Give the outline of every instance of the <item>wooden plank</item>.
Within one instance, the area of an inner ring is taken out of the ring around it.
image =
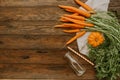
[[[0,79],[1,80],[92,80],[90,79]]]
[[[64,11],[61,9],[60,9],[56,6],[57,7],[49,6],[44,6],[44,9],[43,7],[33,8],[0,8],[1,13],[0,14],[0,21],[16,20],[58,20],[59,16],[62,16],[60,15],[66,12]],[[115,7],[115,10],[118,10],[119,10],[119,9]],[[114,9],[110,7],[111,10],[114,10]]]
[[[70,4],[68,5],[74,5],[75,4],[73,0],[26,0],[28,1],[24,0],[6,0],[8,1],[4,0],[0,0],[0,7],[28,7],[41,6],[56,6],[60,4],[66,5]],[[84,1],[86,0],[81,0]],[[42,3],[42,4],[41,5],[41,3]]]
[[[120,5],[120,1],[116,2],[118,1],[114,2],[116,1],[111,1],[109,5],[109,7],[119,7]]]
[[[60,50],[0,50],[0,63],[7,63],[5,64],[10,63],[27,63],[25,64],[29,63],[33,63],[46,64],[67,64],[67,61],[64,57],[65,53],[69,50],[62,50],[58,49]],[[78,56],[74,56],[82,63],[80,64],[89,65],[88,68],[92,67],[88,64],[90,63],[88,63],[79,57]]]
[[[80,80],[78,79],[0,79],[1,80]],[[79,79],[82,80],[93,80],[91,79]]]
[[[58,24],[62,24],[60,22],[54,21],[9,21],[11,22],[7,21],[9,22],[0,22],[0,34],[17,34],[21,35],[19,34],[24,35],[69,35],[65,33],[63,33],[61,29],[54,28],[55,25]]]
[[[109,10],[112,11],[119,11],[120,9],[120,7],[109,7]]]
[[[61,22],[54,20],[47,20],[33,21],[13,21],[7,20],[9,21],[0,21],[0,24],[1,26],[6,24],[7,25],[9,26],[7,27],[14,27],[14,25],[17,26],[21,25],[22,26],[27,26],[25,25],[29,26],[31,25],[32,26],[43,26],[41,25],[48,26],[55,26],[53,25],[57,24]]]
[[[1,80],[80,80],[78,79],[0,79]],[[90,79],[79,79],[82,80],[92,80]]]
[[[110,0],[109,8],[110,7],[119,7],[120,5],[120,0]]]
[[[57,7],[49,6],[42,6],[44,7],[39,7],[35,8],[31,7],[33,8],[14,8],[16,7],[12,8],[0,8],[0,12],[1,10],[0,15],[0,21],[21,21],[24,20],[22,21],[30,20],[34,21],[35,19],[36,21],[43,20],[58,20],[60,16],[66,13],[65,11],[61,9],[56,6]],[[110,7],[109,9],[110,11],[114,10],[115,11],[119,11],[120,7]]]
[[[54,35],[56,36],[48,35],[33,35],[35,36],[31,35],[1,35],[0,40],[0,49],[62,49],[64,46],[66,42],[67,41],[73,36],[61,36],[63,35],[59,36]],[[75,42],[70,45],[74,45],[73,46],[77,43]]]
[[[0,0],[0,7],[29,7],[42,6],[54,6],[52,5],[56,6],[60,4],[67,5],[76,5],[74,2],[74,0],[34,0],[36,1],[32,0],[26,0],[28,1],[24,0],[6,0],[8,1],[4,0]],[[111,1],[109,6],[112,7],[110,6],[114,7],[112,6],[116,7],[114,6],[120,6],[120,3],[119,5],[120,1],[118,0],[109,0]],[[82,0],[84,2],[87,0]]]
[[[1,80],[19,80],[17,79],[0,79]],[[35,79],[18,79],[21,80],[37,80]]]
[[[91,79],[0,79],[1,80],[93,80]]]
[[[93,80],[91,79],[0,79],[1,80]]]
[[[28,20],[32,21],[37,20],[35,21],[44,20],[58,20],[60,16],[64,14],[65,13],[67,13],[61,9],[60,8],[56,6],[57,7],[51,6],[42,6],[44,7],[30,8],[14,8],[16,7],[12,8],[0,8],[0,12],[1,10],[0,15],[0,21],[23,21],[21,20],[25,21]]]
[[[0,50],[0,63],[7,63],[5,64],[10,63],[32,63],[47,64],[66,64],[66,59],[65,61],[64,54],[68,51],[64,50]]]
[[[119,2],[119,0],[109,0],[112,2]]]
[[[63,10],[57,7],[51,7],[53,6],[50,7],[46,6],[43,8],[44,7],[32,8],[0,8],[0,12],[1,10],[0,15],[0,21],[29,21],[27,20],[32,21],[37,21],[44,20],[42,21],[47,20],[58,20],[60,17],[61,16],[66,13],[68,13]],[[115,10],[113,11],[119,11],[120,7],[110,7],[109,10],[111,11]]]
[[[95,72],[93,68],[91,69],[87,69],[86,73],[83,76],[79,77],[76,76],[73,71],[69,66],[70,65],[49,65],[33,64],[0,64],[0,78],[14,78],[12,79],[21,78],[19,79],[24,78],[24,79],[27,78],[39,79],[37,78],[44,79],[89,79],[96,80],[95,76]]]

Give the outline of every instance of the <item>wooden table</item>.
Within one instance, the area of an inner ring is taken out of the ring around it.
[[[87,70],[85,74],[81,77],[77,77],[74,72],[69,66],[67,62],[64,58],[64,54],[68,51],[63,47],[66,41],[74,35],[72,35],[66,34],[60,31],[62,30],[58,29],[54,29],[54,25],[61,23],[58,21],[59,17],[60,16],[65,13],[67,13],[65,11],[57,7],[57,5],[61,4],[66,5],[70,5],[74,6],[79,7],[79,6],[75,4],[73,0],[0,0],[0,78],[5,78],[20,79],[24,78],[25,79],[31,79],[52,80],[70,80],[74,79],[77,80],[97,80],[95,76],[95,71],[93,67],[88,63],[81,59],[83,64]],[[109,10],[115,12],[119,19],[120,17],[120,0],[111,0],[110,7],[109,5]],[[77,47],[76,42],[74,42],[71,46],[76,49]]]

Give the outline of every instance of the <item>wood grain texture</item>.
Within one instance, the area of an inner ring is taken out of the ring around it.
[[[21,80],[79,80],[79,79],[18,79]],[[0,79],[1,80],[19,80],[17,79]],[[91,79],[86,79],[89,80],[93,80]],[[80,80],[84,80],[85,79],[81,79]]]
[[[67,5],[74,5],[75,7],[74,2],[73,0],[26,0],[28,1],[24,0],[10,0],[4,1],[6,0],[0,0],[1,5],[0,6],[1,7],[30,7],[43,6],[56,6],[60,4]],[[86,0],[82,0],[84,1]]]
[[[61,29],[57,29],[53,27],[57,24],[61,24],[58,19],[59,19],[61,15],[68,13],[61,9],[56,6],[61,5],[59,4],[66,5],[74,6],[78,8],[79,6],[75,4],[76,3],[72,0],[0,0],[0,76],[1,80],[5,79],[19,80],[17,79],[28,80],[97,80],[95,70],[92,66],[85,61],[80,58],[77,57],[87,70],[85,74],[84,75],[80,77],[76,76],[74,72],[70,67],[64,57],[64,55],[68,50],[65,49],[64,45],[66,41],[70,39],[70,38],[75,35],[68,34],[61,32]],[[118,0],[111,0],[109,7],[109,11],[111,11],[115,13],[119,20],[120,22],[120,1]],[[76,42],[74,42],[70,45],[75,49],[77,49],[77,47]],[[84,2],[87,0],[81,0]]]
[[[66,52],[66,50],[63,50],[62,49],[58,50],[54,51],[56,50],[10,50],[8,51],[4,50],[0,50],[1,54],[0,52],[0,63],[7,63],[5,64],[10,63],[29,63],[30,65],[30,63],[45,64],[57,64],[55,65],[59,64],[58,65],[62,64],[66,64],[66,60],[64,59],[64,55]]]
[[[58,36],[44,35],[39,36],[37,35],[1,35],[0,44],[0,49],[60,49],[64,48],[65,43],[72,37],[69,36]],[[75,42],[73,42],[74,44],[75,46]]]
[[[66,12],[56,6],[44,6],[40,7],[37,7],[33,8],[35,7],[27,8],[28,7],[23,8],[25,7],[21,8],[16,7],[18,8],[10,8],[12,7],[8,8],[0,8],[1,13],[0,14],[0,21],[9,21],[7,20],[13,21],[11,20],[17,21],[15,20],[19,21],[32,20],[32,21],[37,20],[35,21],[40,20],[58,20],[58,19],[60,15],[65,13]]]
[[[86,79],[86,77],[89,79],[95,79],[95,76],[91,76],[95,74],[92,70],[91,72],[92,69],[87,69],[86,74],[80,77],[77,77],[68,65],[57,65],[59,64],[55,65],[45,65],[41,64],[43,65],[39,64],[1,64],[0,67],[0,74],[1,72],[0,78],[22,78],[24,75],[24,78],[31,78],[38,79],[36,78],[45,79],[54,79],[52,78],[57,79],[69,79],[67,78],[72,79]],[[7,74],[6,72],[7,69]],[[89,74],[90,73],[92,74]]]
[[[29,64],[31,63],[34,64],[32,63],[36,64],[34,63],[39,64],[55,64],[62,65],[67,64],[67,62],[64,56],[67,51],[66,49],[52,50],[42,50],[38,49],[40,50],[10,50],[8,51],[4,50],[0,50],[1,54],[0,52],[0,64],[5,63],[5,64],[10,63],[17,63],[21,64],[24,63]],[[74,57],[78,58],[79,61],[81,61],[81,64],[88,65],[87,68],[92,68],[87,62],[77,56]]]
[[[7,34],[11,35],[9,34],[13,35],[11,34],[24,35],[50,35],[48,34],[55,35],[59,35],[57,36],[62,35],[70,35],[65,33],[64,33],[60,30],[62,29],[54,28],[55,25],[60,24],[62,24],[60,22],[56,21],[52,20],[54,21],[50,20],[52,21],[47,20],[45,21],[16,21],[4,22],[0,22],[0,34]]]
[[[82,79],[87,78],[85,77],[89,75],[93,75],[95,74],[94,70],[92,66],[86,62],[79,58],[79,60],[82,60],[81,62],[83,62],[80,64],[83,64],[87,70],[85,75],[84,75],[81,77],[77,77],[71,69],[68,64],[64,57],[63,57],[66,51],[61,50],[55,51],[38,50],[11,50],[7,51],[5,50],[1,50],[1,54],[0,56],[1,60],[0,65],[0,73],[3,73],[0,76],[0,78],[22,78],[22,76],[24,76],[24,78],[35,78],[48,79],[52,78],[57,79],[66,79],[70,78],[71,79]],[[95,77],[93,76],[89,76],[88,79],[95,79]],[[27,75],[28,76],[25,76],[23,75]],[[10,61],[9,62],[9,63],[6,62]],[[55,58],[56,57],[58,58]],[[92,70],[94,71],[91,71]],[[90,73],[92,74],[89,74]],[[61,76],[58,76],[59,75]]]

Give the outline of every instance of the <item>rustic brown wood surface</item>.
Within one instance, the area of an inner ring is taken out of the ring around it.
[[[65,42],[73,35],[66,34],[60,31],[62,30],[58,29],[54,29],[54,25],[61,23],[58,20],[61,14],[67,13],[65,11],[57,7],[57,5],[61,4],[66,5],[70,5],[74,6],[79,7],[79,6],[75,4],[73,0],[0,0],[0,76],[1,80],[4,78],[8,78],[7,79],[11,78],[15,80],[18,79],[25,79],[29,80],[30,79],[37,80],[41,79],[42,80],[90,80],[96,80],[98,79],[94,76],[96,75],[94,68],[88,63],[81,59],[80,59],[82,64],[84,65],[87,70],[85,74],[81,77],[77,77],[73,71],[69,66],[67,62],[64,58],[64,55],[67,51],[64,47]],[[120,0],[111,0],[109,7],[109,10],[114,12],[120,20]],[[71,46],[74,48],[78,48],[75,41]],[[87,0],[81,0],[85,2]]]

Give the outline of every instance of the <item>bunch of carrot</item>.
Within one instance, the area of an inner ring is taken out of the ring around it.
[[[91,7],[79,0],[74,0],[77,4],[84,8],[85,10],[80,9],[70,6],[59,5],[59,7],[64,9],[69,12],[73,13],[71,14],[63,14],[65,15],[61,16],[60,21],[64,22],[66,22],[60,25],[56,25],[55,27],[59,28],[63,28],[68,30],[63,30],[63,32],[70,33],[77,33],[77,35],[76,35],[70,39],[70,40],[66,42],[66,46],[67,45],[71,43],[78,38],[84,35],[86,32],[84,29],[86,27],[93,27],[94,25],[94,24],[87,22],[86,19],[91,17],[92,14],[96,12],[91,8]]]
[[[73,0],[82,7],[84,8],[84,10],[80,9],[70,6],[59,5],[59,7],[64,9],[67,11],[73,13],[71,14],[63,14],[65,15],[61,16],[60,21],[64,22],[64,23],[60,25],[56,25],[57,28],[61,28],[66,29],[62,31],[68,33],[77,33],[76,35],[66,42],[66,45],[70,44],[78,38],[84,35],[87,31],[91,32],[87,39],[88,41],[89,55],[88,55],[91,60],[95,63],[95,68],[97,72],[97,76],[99,80],[116,80],[118,76],[120,76],[120,40],[120,25],[116,17],[110,12],[103,11],[101,12],[96,12],[90,7],[84,3],[79,0]]]

